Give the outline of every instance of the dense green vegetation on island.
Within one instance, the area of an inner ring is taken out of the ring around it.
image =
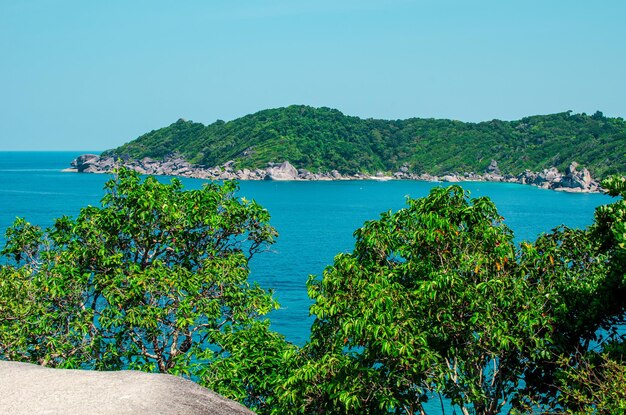
[[[131,368],[186,376],[263,414],[426,414],[424,402],[447,398],[464,414],[493,415],[501,413],[617,414],[626,412],[626,342],[616,329],[623,325],[626,308],[626,179],[615,176],[602,183],[617,202],[597,208],[593,225],[583,230],[560,228],[516,247],[512,233],[489,198],[472,199],[461,187],[434,188],[427,197],[407,201],[407,208],[383,214],[357,230],[354,251],[338,255],[321,277],[312,277],[307,281],[314,319],[310,340],[301,348],[289,343],[261,317],[278,305],[269,291],[248,282],[248,259],[272,243],[276,235],[267,211],[255,203],[236,197],[234,183],[208,183],[203,190],[185,191],[177,179],[166,185],[149,176],[143,181],[137,172],[122,170],[107,185],[101,207],[85,207],[76,218],[62,217],[46,231],[19,218],[7,232],[0,260],[0,358],[68,368],[103,369]]]
[[[238,168],[265,168],[268,162],[290,161],[296,168],[304,168],[313,172],[327,172],[335,169],[342,173],[357,173],[396,172],[405,164],[412,173],[442,174],[447,173],[483,172],[494,158],[503,173],[518,174],[527,169],[535,172],[555,166],[562,171],[574,160],[589,169],[594,177],[626,173],[626,122],[620,118],[606,118],[599,111],[592,115],[564,113],[532,116],[515,121],[492,121],[472,123],[441,119],[376,120],[344,115],[338,110],[305,106],[290,106],[285,108],[269,109],[228,122],[218,121],[210,125],[181,120],[167,127],[152,131],[122,146],[104,153],[138,159],[145,157],[160,159],[171,153],[180,153],[190,162],[213,167],[234,159]]]

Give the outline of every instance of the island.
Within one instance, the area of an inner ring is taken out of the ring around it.
[[[111,172],[115,167],[124,166],[145,174],[182,176],[218,180],[324,180],[395,179],[451,182],[470,181],[490,181],[529,184],[548,189],[579,192],[600,191],[599,180],[609,175],[626,173],[626,124],[623,119],[606,117],[599,111],[591,115],[566,112],[548,115],[529,116],[516,121],[495,120],[477,123],[440,119],[377,120],[348,116],[335,109],[294,105],[289,107],[264,110],[228,122],[220,121],[207,125],[181,119],[166,127],[149,132],[126,144],[102,153],[82,155],[73,161],[71,171],[90,173]]]

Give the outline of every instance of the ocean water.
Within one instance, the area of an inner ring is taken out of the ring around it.
[[[255,200],[268,209],[272,217],[271,221],[279,233],[278,241],[269,252],[258,254],[251,262],[252,278],[264,287],[274,289],[282,308],[270,315],[273,328],[286,336],[288,340],[300,345],[308,339],[311,320],[307,313],[310,303],[306,293],[306,279],[311,274],[320,275],[338,253],[351,251],[354,243],[353,232],[367,220],[376,219],[382,211],[402,209],[408,196],[415,198],[427,195],[431,188],[441,183],[404,181],[273,182],[269,181],[241,182],[239,195]],[[63,215],[75,216],[84,205],[98,205],[103,193],[102,187],[110,175],[81,174],[61,172],[80,152],[0,152],[0,235],[19,216],[44,227],[52,224],[54,219]],[[493,183],[462,183],[463,187],[470,191],[472,196],[489,196],[494,200],[507,224],[514,230],[517,241],[531,240],[561,224],[573,227],[584,227],[592,223],[594,210],[598,205],[610,203],[611,197],[599,194],[570,194],[544,190],[525,185]],[[187,188],[200,188],[204,181],[196,179],[182,179]]]

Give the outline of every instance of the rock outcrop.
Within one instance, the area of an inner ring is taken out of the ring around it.
[[[497,161],[492,159],[490,165],[487,167],[486,172],[486,173],[496,175],[500,175],[500,170],[498,167]]]
[[[123,159],[86,154],[79,157],[71,162],[73,169],[67,170],[88,173],[106,173],[111,171],[117,166],[123,166],[137,171],[142,174],[179,176],[215,180],[274,180],[278,181],[297,180],[361,180],[365,179],[382,180],[404,180],[440,181],[453,183],[465,181],[480,181],[528,184],[547,189],[572,192],[601,192],[600,184],[593,179],[588,169],[577,170],[578,164],[573,161],[563,174],[553,167],[539,172],[532,172],[527,170],[516,176],[511,174],[502,174],[496,160],[492,160],[483,174],[471,172],[467,173],[448,173],[439,177],[425,173],[421,174],[411,173],[409,165],[403,164],[397,172],[390,175],[379,171],[374,176],[358,173],[351,175],[342,174],[336,170],[322,173],[314,173],[304,169],[297,169],[287,161],[280,164],[269,162],[267,169],[234,169],[235,162],[231,160],[220,166],[208,167],[191,164],[179,155],[171,155],[163,160],[156,160],[146,157],[141,160]]]
[[[278,166],[268,168],[267,173],[265,179],[270,180],[276,180],[280,181],[289,180],[298,180],[298,172],[294,166],[287,161],[286,161]]]
[[[83,154],[71,162],[71,166],[79,172],[85,172],[93,163],[97,163],[100,159],[99,155],[93,154]]]
[[[563,175],[556,168],[544,169],[542,172],[534,173],[527,170],[518,176],[518,181],[523,184],[530,184],[542,188],[560,191],[575,192],[597,192],[601,191],[600,185],[597,181],[593,180],[589,171],[585,168],[580,171],[577,171],[578,163],[572,162],[566,169]]]
[[[582,169],[582,171],[577,171],[578,163],[572,162],[568,167],[565,172],[565,176],[561,180],[562,186],[566,188],[575,189],[579,189],[584,190],[597,185],[592,179],[589,171],[585,168]]]
[[[0,413],[16,415],[47,414],[53,415],[70,414],[108,415],[129,414],[164,415],[168,414],[187,415],[255,415],[252,411],[238,404],[185,379],[165,374],[154,374],[132,371],[106,372],[43,368],[32,364],[0,361]]]

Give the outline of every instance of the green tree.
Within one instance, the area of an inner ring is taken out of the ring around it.
[[[592,369],[605,367],[597,351],[608,345],[613,348],[622,342],[618,328],[623,326],[626,309],[626,201],[626,187],[624,178],[610,177],[602,183],[611,195],[621,197],[616,202],[596,208],[594,223],[586,229],[570,229],[562,227],[539,237],[533,245],[527,245],[520,260],[528,270],[529,278],[548,294],[544,312],[551,316],[553,335],[547,359],[536,362],[535,366],[525,374],[527,408],[542,407],[547,411],[562,411],[572,408],[573,396],[583,396],[573,392],[580,379],[594,377],[594,382],[608,378],[601,372],[593,374]],[[612,370],[623,358],[613,354],[607,366]],[[564,391],[569,391],[569,397],[564,400]],[[597,393],[604,393],[600,387]],[[564,402],[571,406],[563,407]]]
[[[354,253],[337,255],[333,265],[327,268],[321,280],[313,278],[309,280],[309,293],[314,302],[310,312],[316,316],[310,342],[305,347],[298,368],[287,381],[283,397],[303,413],[336,413],[403,414],[424,413],[423,403],[434,395],[447,398],[465,414],[496,414],[516,398],[525,372],[538,359],[546,356],[552,333],[550,316],[544,314],[545,294],[527,276],[527,270],[517,262],[511,231],[506,227],[492,202],[485,198],[470,199],[459,186],[433,189],[427,198],[408,201],[408,207],[395,213],[388,212],[355,232],[356,240]]]
[[[609,353],[589,353],[576,359],[564,358],[559,363],[563,369],[559,374],[557,381],[558,394],[554,404],[558,404],[558,412],[573,415],[589,415],[604,414],[609,415],[626,413],[626,364],[624,360],[623,349],[619,355],[613,356]]]
[[[205,367],[200,380],[202,384],[220,394],[243,404],[261,415],[269,414],[280,415],[291,413],[293,405],[283,403],[280,398],[285,389],[283,384],[297,364],[298,348],[286,341],[283,336],[269,329],[269,323],[256,321],[247,330],[239,331],[226,330],[218,334],[216,343],[220,351],[213,364]]]
[[[624,386],[626,371],[626,344],[623,331],[626,313],[626,178],[614,176],[606,179],[602,184],[609,194],[619,198],[616,202],[597,208],[593,225],[585,231],[580,231],[578,249],[572,249],[571,237],[557,238],[559,250],[555,252],[558,259],[551,274],[569,273],[569,278],[562,280],[571,282],[558,290],[563,299],[558,332],[563,334],[556,343],[561,347],[560,359],[552,366],[546,363],[541,365],[544,369],[554,367],[553,371],[548,371],[551,377],[539,377],[545,388],[536,388],[536,382],[531,382],[535,392],[547,397],[547,410],[577,414],[610,414],[623,413],[626,409],[626,397]]]
[[[32,362],[49,366],[112,369],[128,368],[182,374],[198,380],[207,363],[213,362],[220,351],[216,342],[224,333],[243,332],[254,327],[256,319],[278,306],[270,294],[248,280],[248,260],[274,241],[277,232],[269,224],[269,214],[257,203],[235,198],[236,185],[228,182],[221,185],[210,183],[200,190],[185,191],[178,179],[164,185],[151,176],[142,181],[137,173],[122,169],[114,179],[107,182],[101,207],[84,207],[76,219],[65,217],[58,219],[50,229],[43,230],[20,219],[7,232],[3,263],[0,269],[0,358]]]
[[[428,197],[409,201],[405,210],[384,213],[355,232],[356,241],[353,253],[338,255],[320,279],[310,277],[308,286],[315,318],[309,343],[299,350],[258,318],[277,306],[271,295],[248,281],[248,259],[272,243],[277,233],[269,224],[269,214],[255,203],[235,198],[236,184],[207,184],[202,190],[184,191],[179,180],[165,185],[150,177],[142,182],[138,174],[123,169],[107,184],[101,207],[84,207],[76,219],[62,217],[47,231],[19,219],[7,232],[0,274],[0,358],[33,362],[50,366],[108,369],[130,368],[185,375],[264,414],[321,413],[403,414],[426,413],[423,404],[431,398],[448,399],[465,414],[494,414],[521,409],[574,413],[609,413],[623,409],[624,345],[614,328],[623,321],[626,302],[626,179],[613,177],[602,183],[612,196],[622,196],[617,202],[597,209],[594,224],[586,230],[559,228],[516,249],[512,235],[489,198],[471,199],[459,186],[433,189]],[[601,341],[598,330],[611,339],[598,354],[589,348]]]
[[[561,227],[515,249],[510,230],[504,225],[493,204],[487,198],[469,200],[462,188],[434,189],[427,198],[409,201],[409,207],[395,213],[388,212],[357,231],[355,252],[337,256],[333,265],[327,268],[322,279],[310,278],[309,290],[314,302],[311,311],[316,317],[310,342],[300,351],[261,325],[247,336],[226,333],[221,347],[226,353],[207,378],[213,388],[252,407],[263,414],[312,413],[425,413],[423,402],[440,396],[459,406],[462,413],[489,414],[537,410],[560,413],[612,413],[623,407],[623,354],[612,353],[609,360],[588,349],[599,340],[598,329],[615,339],[615,326],[624,319],[624,221],[626,209],[623,200],[598,209],[594,225],[582,231]],[[603,184],[613,195],[623,195],[624,180],[614,178]]]

